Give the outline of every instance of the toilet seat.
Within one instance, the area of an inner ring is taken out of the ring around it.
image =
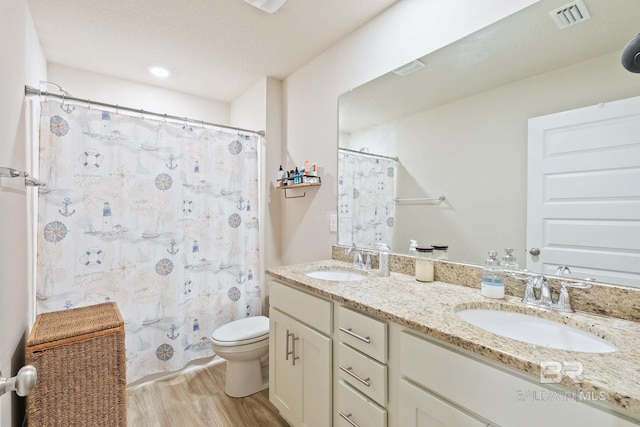
[[[256,316],[238,320],[224,325],[214,331],[212,335],[212,343],[217,346],[224,347],[240,346],[267,340],[269,336],[269,319],[264,316]]]

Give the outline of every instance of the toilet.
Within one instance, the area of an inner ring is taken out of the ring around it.
[[[250,395],[268,387],[268,367],[264,366],[268,361],[269,319],[264,316],[255,316],[234,321],[224,325],[212,332],[212,346],[215,353],[227,362],[225,388],[225,393],[232,397],[242,397]]]

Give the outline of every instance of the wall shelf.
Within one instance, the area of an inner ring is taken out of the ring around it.
[[[318,178],[318,182],[302,183],[276,187],[279,189],[284,190],[284,194],[286,199],[295,198],[301,198],[306,196],[306,190],[302,195],[294,196],[288,196],[287,194],[287,190],[292,189],[294,189],[306,187],[317,187],[321,185],[321,182],[320,177],[316,177]]]

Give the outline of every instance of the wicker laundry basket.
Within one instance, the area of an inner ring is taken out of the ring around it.
[[[58,426],[71,427],[106,426],[111,427],[126,426],[126,367],[124,322],[116,304],[112,302],[61,311],[39,314],[27,342],[26,357],[27,363],[34,365],[37,370],[36,386],[27,399],[27,411],[29,426]]]

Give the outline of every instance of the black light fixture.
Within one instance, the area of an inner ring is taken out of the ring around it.
[[[621,62],[624,68],[631,72],[636,73],[640,73],[640,34],[637,34],[634,38],[630,40],[624,48],[621,55]]]

